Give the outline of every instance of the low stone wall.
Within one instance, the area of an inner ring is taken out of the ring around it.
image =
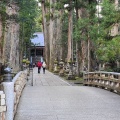
[[[25,87],[27,80],[27,72],[21,72],[21,73],[17,79],[15,80],[14,87],[14,117],[15,115],[19,101],[24,87]]]
[[[99,71],[101,72],[94,72],[84,73],[84,85],[86,85],[98,87],[112,91],[117,93],[120,94],[120,73],[110,72],[103,72]]]
[[[2,97],[3,100],[3,95],[4,97],[5,96],[3,101],[4,101],[6,102],[1,102],[3,103],[1,104],[6,103],[2,108],[3,111],[4,109],[3,113],[0,109],[1,117],[0,115],[0,120],[12,120],[14,119],[15,113],[16,113],[18,104],[23,90],[25,86],[27,81],[27,77],[28,71],[26,70],[24,71],[22,71],[17,74],[13,79],[12,82],[4,82],[2,83],[2,87],[1,87],[4,93],[4,95],[3,94]],[[5,116],[5,119],[4,118]]]

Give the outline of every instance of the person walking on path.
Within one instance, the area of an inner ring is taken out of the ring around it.
[[[43,69],[43,74],[45,74],[46,64],[44,61],[42,65]]]
[[[37,63],[38,71],[39,74],[42,66],[42,64],[39,60]]]

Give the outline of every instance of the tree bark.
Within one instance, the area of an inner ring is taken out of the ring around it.
[[[57,29],[56,42],[56,48],[55,48],[57,52],[56,57],[58,60],[59,62],[61,58],[62,60],[63,58],[63,46],[61,40],[62,36],[61,38],[62,34],[62,23],[60,18],[61,17],[57,18],[56,27],[57,27],[56,31]],[[59,10],[58,12],[58,16],[62,16],[62,12],[63,14],[62,10]]]
[[[47,67],[49,70],[49,64],[50,56],[50,52],[49,39],[49,32],[48,27],[49,29],[49,23],[46,19],[45,15],[47,14],[48,10],[45,6],[45,2],[43,2],[41,3],[42,9],[43,22],[42,20],[43,24],[43,29],[44,35],[45,49],[45,56],[44,60],[46,61]]]
[[[13,68],[13,72],[16,72],[20,70],[20,66],[18,65],[20,65],[19,60],[20,59],[19,55],[20,57],[19,52],[20,52],[19,45],[19,24],[14,20],[16,19],[8,19],[6,23],[6,30],[4,40],[4,48],[3,52],[4,56],[4,62],[8,64],[9,64],[10,67]],[[8,5],[6,8],[6,12],[9,16],[14,15],[18,15],[18,7],[15,3],[11,3],[9,7]]]
[[[84,67],[87,68],[88,68],[88,60],[89,62],[88,55],[88,42],[84,40],[80,40],[81,42],[80,41],[81,46],[80,44],[81,47],[79,53],[80,51],[79,55],[80,53],[80,58],[78,59],[81,59],[80,64],[80,71],[84,71]],[[78,10],[78,15],[79,19],[85,18],[89,15],[88,14],[85,8],[82,8]],[[86,35],[85,31],[82,31],[83,36],[85,33]]]
[[[47,57],[45,57],[47,65],[49,69],[50,70],[52,71],[53,70],[54,62],[55,59],[60,60],[61,58],[62,53],[61,50],[60,46],[61,34],[61,29],[60,18],[57,17],[56,19],[55,9],[50,7],[51,8],[47,8],[46,9],[45,4],[46,3],[42,2],[42,7],[43,23],[43,28],[45,40],[45,56]],[[56,0],[51,0],[49,1],[50,5],[56,2]],[[48,19],[47,21],[45,16],[47,15],[50,14],[49,18],[50,16],[50,18],[49,21]],[[60,13],[61,15],[61,11],[57,11],[59,15]]]
[[[0,63],[3,63],[3,54],[2,56],[3,52],[3,32],[2,28],[3,30],[2,21],[2,16],[0,14]]]
[[[68,21],[68,47],[67,60],[68,62],[71,58],[72,60],[72,33],[73,35],[72,31],[73,33],[72,28],[72,8],[70,8],[69,13],[69,15],[68,18],[69,16]],[[71,7],[72,1],[70,0],[70,7]]]

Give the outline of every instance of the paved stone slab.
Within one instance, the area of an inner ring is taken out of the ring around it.
[[[70,84],[64,81],[59,77],[56,75],[55,75],[52,73],[48,71],[47,70],[45,74],[43,74],[42,68],[40,74],[37,73],[37,68],[34,68],[33,73],[33,85],[36,86],[66,86],[70,85]]]
[[[114,93],[101,89],[92,87],[82,86],[71,86],[67,83],[57,76],[47,71],[46,70],[46,74],[42,73],[38,75],[37,73],[37,69],[35,67],[34,72],[34,80],[37,79],[34,82],[34,86],[32,86],[28,84],[27,85],[24,90],[21,98],[20,101],[16,116],[15,115],[15,120],[119,120],[120,118],[120,96]]]

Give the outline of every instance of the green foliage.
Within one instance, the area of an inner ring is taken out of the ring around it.
[[[38,16],[35,20],[36,24],[36,29],[35,27],[36,32],[41,32],[42,30],[42,15]]]
[[[103,28],[110,28],[110,26],[117,22],[116,15],[118,14],[116,10],[115,9],[114,5],[112,4],[107,0],[105,2],[104,0],[102,7],[103,5],[103,9],[101,14],[103,15],[102,24],[101,25],[105,27]]]
[[[49,20],[54,18],[53,15],[53,13],[49,12],[44,16],[46,17],[46,21],[50,21]]]
[[[99,61],[103,61],[105,62],[119,60],[120,58],[120,44],[119,39],[120,41],[120,37],[119,35],[113,36],[111,36],[110,31],[111,29],[115,24],[120,22],[120,13],[119,9],[116,9],[113,3],[114,2],[112,2],[108,0],[103,0],[102,7],[102,12],[100,13],[104,17],[100,18],[99,18],[95,15],[97,11],[96,10],[96,4],[97,4],[96,0],[76,0],[72,1],[72,4],[70,4],[70,0],[56,0],[57,2],[53,4],[50,5],[50,3],[45,3],[45,6],[53,8],[56,10],[60,10],[64,11],[64,13],[62,17],[61,15],[62,31],[62,37],[61,41],[63,45],[67,44],[68,30],[68,15],[69,9],[65,8],[64,7],[65,4],[69,4],[70,6],[68,7],[72,9],[73,11],[73,36],[73,40],[77,41],[86,40],[86,41],[89,39],[93,41],[91,42],[94,42],[96,52],[95,50],[95,55]],[[81,15],[81,18],[77,19],[76,18],[77,13],[74,10],[75,9],[81,9],[86,11]],[[53,15],[54,17],[54,13],[52,13],[52,14],[48,12],[45,17],[47,17],[46,18],[48,22]],[[75,17],[76,20],[74,20]],[[40,21],[42,20],[40,19],[39,19]]]
[[[29,50],[28,53],[27,51],[29,49],[27,49],[30,45],[31,44],[30,40],[33,36],[33,33],[38,32],[42,31],[41,30],[41,25],[37,24],[40,22],[40,19],[38,15],[39,15],[39,12],[41,12],[38,6],[38,2],[35,0],[20,0],[18,6],[19,4],[19,16],[20,32],[20,43],[22,52],[25,51],[26,51],[27,52],[27,56],[28,57]]]
[[[69,0],[57,0],[57,2],[59,2],[63,4],[68,4],[69,2]]]
[[[35,31],[36,26],[35,25],[36,23],[35,18],[37,17],[38,11],[38,5],[36,1],[34,0],[29,0],[29,2],[26,0],[22,1],[21,1],[19,5],[20,9],[19,14],[20,19],[19,20],[21,21],[19,21],[21,25],[20,24],[21,28],[20,30],[21,30],[20,34],[21,32],[21,37],[25,37],[23,38],[20,39],[24,39],[25,42],[26,40],[26,42],[30,40],[31,37]]]
[[[49,8],[50,8],[50,3],[46,1],[45,4],[46,7]]]
[[[5,4],[6,6],[5,2],[1,1],[0,2],[0,15],[5,15],[6,11],[6,9],[5,6],[6,8]]]
[[[94,41],[97,39],[98,35],[98,27],[97,20],[95,17],[91,19],[89,18],[84,18],[80,19],[82,18],[78,19],[78,20],[75,27],[74,34],[74,39],[77,41],[84,40],[88,40],[88,36],[91,40],[95,40]]]
[[[114,61],[118,60],[119,62],[120,58],[120,46],[119,48],[120,44],[119,40],[120,42],[120,36],[114,38],[110,41],[102,41],[104,40],[98,41],[98,45],[99,43],[98,47],[99,45],[98,49],[96,50],[96,54],[99,56],[99,60],[107,62],[112,61]]]
[[[0,18],[2,22],[2,34],[1,39],[0,46],[3,46],[4,40],[4,35],[6,22],[7,17],[6,10],[6,1],[0,1],[0,17],[2,18]]]
[[[63,45],[64,43],[65,47],[68,39],[68,13],[65,12],[62,17],[62,22],[61,20],[62,24],[62,40],[61,41]]]
[[[113,61],[120,60],[120,41],[119,43],[120,39],[120,35],[112,36],[111,37],[111,32],[110,32],[113,26],[117,23],[119,23],[120,18],[120,14],[119,10],[115,9],[115,7],[113,3],[108,0],[104,1],[102,5],[103,7],[102,13],[101,13],[103,17],[102,18],[100,22],[99,23],[99,35],[97,40],[99,40],[95,43],[97,43],[96,53],[100,61],[108,62]]]
[[[64,4],[63,4],[59,2],[55,4],[55,9],[57,10],[64,9]]]
[[[120,42],[120,37],[119,35],[115,36],[116,37],[111,36],[110,31],[113,26],[117,23],[119,23],[120,19],[120,14],[119,10],[116,10],[114,4],[109,1],[110,0],[105,0],[102,5],[102,6],[103,9],[101,13],[103,17],[101,18],[97,18],[95,15],[95,4],[91,4],[86,8],[87,10],[88,16],[87,16],[84,18],[80,18],[77,22],[75,26],[74,35],[74,39],[78,41],[81,40],[87,40],[89,36],[90,40],[93,40],[95,45],[96,50],[95,54],[97,55],[97,59],[100,61],[108,62],[111,61],[115,61],[120,59]]]

